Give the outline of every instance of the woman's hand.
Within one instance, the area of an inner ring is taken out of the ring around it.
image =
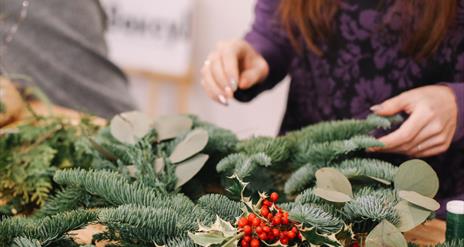
[[[386,147],[378,149],[372,151],[377,151],[393,153],[399,153],[416,157],[426,157],[440,154],[448,150],[453,138],[456,129],[457,121],[457,105],[455,96],[452,90],[445,85],[434,85],[432,86],[426,86],[407,91],[380,104],[372,107],[371,110],[378,115],[389,116],[401,112],[405,112],[410,115],[407,120],[401,125],[399,129],[379,139]]]
[[[233,98],[233,93],[237,88],[246,89],[265,79],[269,72],[269,66],[263,57],[249,44],[243,40],[236,40],[227,42],[220,42],[214,51],[210,53],[201,70],[202,76],[202,85],[206,91],[209,97],[227,106],[228,98]]]
[[[0,112],[0,127],[12,121],[20,115],[23,108],[23,102],[22,98],[17,90],[11,81],[5,78],[0,76],[0,102],[3,108]]]

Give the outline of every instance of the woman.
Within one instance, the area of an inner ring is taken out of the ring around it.
[[[132,101],[128,94],[126,78],[119,68],[109,61],[104,37],[104,33],[106,25],[104,13],[98,0],[71,1],[55,0],[0,0],[0,74],[20,75],[24,77],[29,77],[31,84],[39,86],[55,104],[106,117],[110,117],[120,112],[129,110],[134,108]]]
[[[432,0],[382,1],[363,0],[359,1],[349,0],[340,1],[332,0],[257,0],[256,15],[251,31],[242,39],[222,43],[210,54],[203,67],[203,85],[210,97],[224,104],[233,96],[242,101],[249,101],[264,90],[271,89],[288,74],[292,77],[286,111],[281,128],[281,133],[321,121],[348,118],[363,118],[371,112],[386,116],[403,112],[409,115],[406,121],[395,131],[378,139],[386,145],[378,151],[389,153],[388,159],[398,156],[402,158],[420,157],[432,164],[440,177],[441,186],[438,198],[443,201],[457,198],[464,199],[464,113],[464,0],[436,1]]]

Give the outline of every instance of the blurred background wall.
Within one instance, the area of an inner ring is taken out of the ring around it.
[[[186,99],[186,107],[183,111],[195,114],[206,120],[225,128],[231,129],[241,137],[246,137],[252,135],[275,135],[278,130],[285,106],[288,87],[288,80],[284,81],[271,91],[262,94],[252,102],[245,104],[233,101],[226,107],[218,104],[209,99],[199,84],[201,78],[199,72],[207,55],[215,46],[218,41],[242,37],[250,27],[252,20],[255,1],[247,0],[193,0],[193,16],[192,29],[193,45],[191,55],[191,83],[186,94],[181,97]],[[155,116],[172,113],[178,111],[178,100],[175,82],[166,81],[153,86],[154,82],[138,75],[130,75],[131,92],[141,110]],[[169,62],[170,56],[154,57],[149,59],[160,59]],[[130,45],[117,49],[131,49]],[[173,0],[170,4],[174,4],[178,0]]]

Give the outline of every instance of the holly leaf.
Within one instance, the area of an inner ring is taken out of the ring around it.
[[[423,223],[430,215],[431,211],[425,209],[414,205],[405,200],[401,200],[395,207],[398,213],[400,220],[400,224],[399,222],[398,228],[401,232],[405,232],[411,230],[417,226]]]
[[[399,229],[392,224],[386,220],[381,221],[368,235],[366,239],[366,247],[407,247],[407,242],[402,234]]]
[[[175,174],[177,178],[176,188],[177,186],[177,188],[181,186],[187,182],[195,176],[201,169],[205,164],[209,157],[208,155],[202,154],[197,154],[197,155],[191,158],[180,163],[176,164]]]
[[[208,132],[203,129],[195,129],[186,136],[184,140],[179,143],[169,157],[171,161],[175,164],[183,161],[187,159],[200,152],[207,145],[208,141]]]
[[[189,117],[180,115],[170,115],[168,116],[164,116],[157,119],[154,123],[154,127],[157,133],[157,141],[159,142],[171,139],[184,134],[188,132],[192,128],[193,122]]]
[[[206,247],[223,243],[227,238],[224,235],[224,234],[218,231],[211,231],[209,232],[204,232],[194,233],[188,232],[188,236],[192,239],[195,244]]]
[[[199,224],[199,228],[196,233],[192,233],[188,232],[188,236],[197,244],[201,246],[209,246],[223,244],[220,246],[226,247],[233,246],[237,246],[238,239],[236,238],[237,234],[237,229],[232,226],[229,222],[225,221],[218,216],[216,216],[216,220],[210,227]]]
[[[316,229],[313,227],[311,228],[302,228],[300,231],[303,237],[302,239],[303,241],[307,241],[313,245],[318,246],[339,247],[343,246],[341,242],[336,238],[336,234],[322,234],[318,233]]]
[[[404,162],[399,168],[394,178],[394,183],[395,187],[398,191],[402,190],[409,191],[414,191],[425,196],[432,198],[437,194],[439,186],[439,180],[437,175],[433,168],[425,162],[421,160],[415,159]]]
[[[131,145],[136,144],[138,140],[148,134],[152,128],[152,124],[153,122],[148,116],[143,113],[135,111],[118,114],[111,119],[110,126],[110,131],[112,136],[117,140],[122,143],[131,144]]]
[[[435,211],[439,209],[440,205],[437,201],[432,198],[427,197],[420,194],[414,191],[399,191],[398,194],[399,197],[413,204],[431,211]]]
[[[351,185],[349,181],[342,173],[337,170],[333,168],[325,167],[327,168],[322,168],[315,172],[316,182],[316,187],[322,189],[336,191],[348,195],[351,199],[353,196],[352,189]]]

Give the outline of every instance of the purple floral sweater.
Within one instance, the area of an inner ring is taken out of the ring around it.
[[[365,118],[370,112],[369,107],[410,89],[430,84],[446,83],[454,90],[459,110],[458,125],[452,146],[445,154],[426,159],[435,169],[439,175],[441,185],[438,198],[442,201],[454,198],[464,199],[464,0],[459,0],[457,24],[451,28],[438,51],[425,61],[418,62],[401,52],[402,43],[398,34],[402,22],[391,15],[388,6],[393,6],[393,0],[388,0],[384,11],[379,10],[379,1],[365,0],[343,0],[336,18],[335,42],[328,44],[318,44],[325,55],[320,57],[310,52],[296,53],[292,47],[284,30],[280,27],[276,14],[279,0],[258,0],[255,11],[256,16],[251,30],[245,38],[267,61],[270,67],[270,74],[264,82],[249,89],[236,92],[235,97],[242,101],[249,101],[262,92],[272,88],[288,74],[292,77],[286,110],[281,129],[281,133],[322,121],[349,118]],[[386,158],[397,164],[407,158],[389,154]],[[387,25],[382,25],[386,18],[390,18]]]

